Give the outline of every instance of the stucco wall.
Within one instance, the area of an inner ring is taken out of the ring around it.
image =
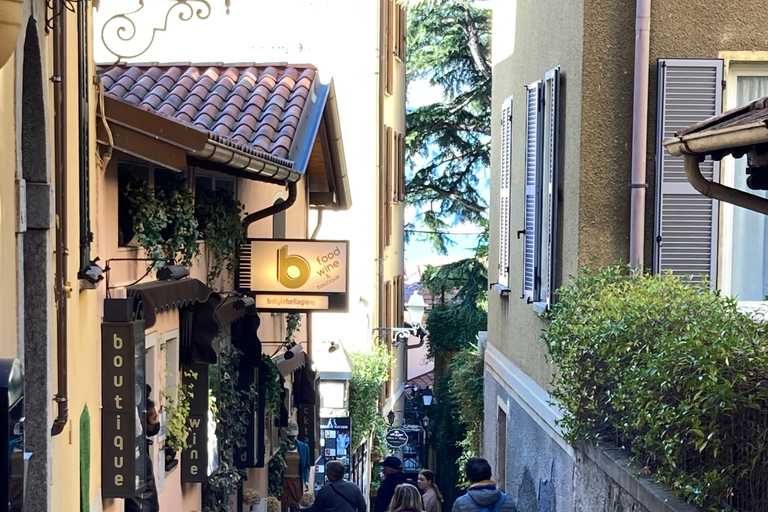
[[[576,271],[578,247],[579,176],[580,132],[581,112],[582,2],[543,2],[536,0],[519,0],[500,4],[494,11],[494,68],[493,86],[491,219],[493,226],[491,240],[490,282],[494,282],[498,274],[498,196],[500,160],[499,145],[500,108],[505,98],[514,94],[511,172],[510,269],[510,296],[503,299],[492,293],[489,302],[489,342],[543,386],[548,386],[552,372],[544,357],[544,348],[538,336],[543,324],[531,306],[521,299],[523,267],[523,241],[514,234],[524,226],[523,192],[524,188],[525,86],[537,80],[543,80],[546,72],[557,66],[561,66],[563,95],[562,99],[561,136],[564,167],[559,187],[562,191],[559,214],[563,224],[559,246],[558,283]]]

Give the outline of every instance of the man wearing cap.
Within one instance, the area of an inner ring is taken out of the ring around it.
[[[396,487],[401,484],[406,483],[417,486],[415,482],[407,478],[402,471],[402,462],[398,457],[390,456],[383,460],[380,464],[383,468],[383,473],[385,477],[379,488],[375,504],[374,512],[386,512],[389,508]]]

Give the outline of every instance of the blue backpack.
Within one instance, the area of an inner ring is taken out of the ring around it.
[[[502,505],[505,501],[507,496],[504,492],[501,492],[501,495],[498,501],[491,507],[488,506],[482,507],[473,499],[469,493],[465,494],[465,498],[467,498],[480,508],[479,508],[478,512],[499,512]]]

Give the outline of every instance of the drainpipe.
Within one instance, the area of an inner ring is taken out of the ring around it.
[[[246,230],[253,223],[286,210],[294,204],[297,198],[297,184],[291,181],[288,185],[288,198],[283,202],[275,204],[246,216],[243,220],[243,224]]]
[[[634,73],[633,130],[631,185],[630,247],[629,262],[634,269],[642,272],[644,255],[646,178],[648,100],[650,46],[651,0],[637,0],[636,7],[636,35]]]
[[[697,155],[684,154],[684,168],[688,180],[695,189],[705,196],[718,200],[729,203],[760,213],[764,215],[768,215],[768,201],[764,198],[736,189],[729,187],[707,180],[702,174],[700,168],[700,160],[705,157]]]
[[[89,120],[90,110],[88,97],[90,90],[88,80],[89,67],[88,52],[88,28],[86,3],[82,2],[77,5],[78,63],[78,105],[79,179],[80,248],[80,270],[86,269],[91,263],[91,245],[93,238],[90,220],[90,192],[89,159],[90,155],[89,134]]]
[[[57,392],[53,399],[57,404],[58,412],[51,429],[51,436],[56,436],[62,432],[68,420],[67,375],[67,301],[71,290],[67,280],[67,168],[66,164],[67,128],[66,95],[64,80],[67,72],[66,59],[66,29],[67,13],[65,9],[56,21],[54,32],[54,75],[52,79],[54,86],[54,132],[56,236],[55,259],[57,318]]]

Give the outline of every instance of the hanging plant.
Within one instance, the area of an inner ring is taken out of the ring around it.
[[[255,383],[247,390],[239,390],[236,386],[239,376],[238,367],[242,352],[231,344],[228,339],[222,338],[220,342],[217,385],[216,396],[211,398],[215,400],[216,422],[216,434],[219,444],[219,468],[209,479],[204,491],[203,512],[228,512],[230,497],[234,496],[246,476],[245,471],[235,466],[234,452],[247,446],[245,435],[251,410],[250,406],[258,399]]]
[[[352,429],[352,447],[356,448],[372,433],[376,432],[377,426],[383,423],[379,409],[379,400],[382,388],[388,377],[392,359],[385,346],[379,345],[374,347],[371,353],[350,353],[350,361],[352,365],[352,377],[349,387],[349,410]]]
[[[264,380],[266,388],[265,403],[266,401],[266,412],[275,415],[279,415],[281,402],[281,389],[279,372],[276,365],[267,354],[262,354],[262,370],[264,373]]]
[[[239,266],[239,250],[246,238],[246,232],[242,222],[242,214],[245,206],[229,194],[218,191],[199,188],[197,192],[195,207],[195,215],[197,219],[200,236],[205,242],[205,247],[208,257],[208,269],[207,278],[208,284],[212,286],[214,282],[221,274],[225,268],[232,277]]]
[[[294,341],[295,335],[296,332],[300,331],[301,321],[301,317],[300,313],[288,313],[286,316],[286,334],[285,341],[290,342]]]
[[[190,370],[186,370],[184,374],[186,382],[179,385],[176,399],[168,390],[161,390],[161,396],[165,398],[166,421],[167,436],[166,445],[175,451],[180,451],[187,448],[189,445],[187,441],[192,429],[187,422],[190,411],[190,401],[194,396],[192,390],[192,380],[197,379],[197,372]],[[166,375],[171,376],[170,372],[166,370]]]
[[[281,440],[281,448],[270,460],[268,466],[268,493],[270,497],[280,497],[283,493],[283,476],[287,465],[283,454],[285,450],[284,442]]]
[[[152,188],[143,179],[135,178],[126,183],[125,196],[129,204],[129,212],[133,221],[133,227],[139,246],[143,248],[150,257],[174,261],[179,255],[179,263],[190,266],[194,257],[199,253],[197,222],[194,213],[194,201],[191,193],[186,187],[184,179],[177,179]]]

